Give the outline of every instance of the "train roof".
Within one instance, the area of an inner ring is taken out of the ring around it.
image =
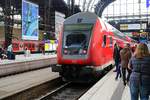
[[[67,25],[76,24],[93,24],[93,25],[95,24],[97,19],[99,19],[100,23],[101,23],[102,29],[107,30],[108,33],[110,34],[112,31],[113,35],[112,33],[111,35],[114,36],[119,39],[123,41],[125,41],[130,42],[130,38],[118,30],[108,23],[104,21],[99,17],[95,14],[91,12],[80,12],[78,13],[73,15],[67,18],[64,22],[65,25],[69,24]]]
[[[99,17],[97,15],[91,12],[81,12],[76,14],[75,14],[67,18],[64,22],[64,24],[78,24],[76,23],[81,24],[88,24],[86,23],[90,24],[93,24],[97,21],[95,20]]]

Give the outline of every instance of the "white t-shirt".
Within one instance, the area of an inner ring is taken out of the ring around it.
[[[7,49],[7,51],[13,52],[12,51],[12,45],[9,45]]]

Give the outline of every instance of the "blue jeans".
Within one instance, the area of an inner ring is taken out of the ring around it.
[[[119,63],[119,61],[115,60],[115,68],[116,66],[115,70],[117,71]]]
[[[8,51],[7,52],[7,58],[10,59],[11,59],[11,56],[12,52]]]
[[[131,100],[138,100],[140,94],[140,100],[149,100],[149,93],[148,92],[149,86],[140,85],[139,81],[130,80],[130,90],[131,96]]]
[[[115,64],[117,69],[116,70],[117,74],[116,72],[116,78],[115,78],[117,81],[119,75],[121,78],[121,72],[120,67],[122,66],[118,65],[121,63],[117,62]]]

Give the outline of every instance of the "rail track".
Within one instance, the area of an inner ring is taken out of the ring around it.
[[[38,99],[41,100],[76,100],[84,94],[93,84],[88,84],[84,85],[86,84],[73,83],[69,82],[65,84],[53,91],[49,93],[48,93],[44,96]]]
[[[37,99],[40,100],[77,100],[86,92],[95,84],[95,82],[99,81],[98,80],[92,83],[75,83],[69,82],[62,85],[56,89],[39,98]],[[105,69],[104,68],[104,72],[99,79],[100,79],[108,73],[112,68],[112,67],[113,66],[109,67]]]
[[[5,98],[2,100],[76,100],[82,96],[86,91],[94,85],[94,81],[93,83],[77,83],[67,82],[63,82],[61,77],[59,77],[57,78],[46,82],[37,86],[35,86],[26,90],[22,91],[18,93]],[[104,74],[99,78],[101,78],[110,70],[106,70]]]

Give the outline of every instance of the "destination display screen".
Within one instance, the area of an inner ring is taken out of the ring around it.
[[[65,25],[64,30],[66,31],[79,30],[92,30],[93,25],[91,24],[73,24],[69,25]]]

